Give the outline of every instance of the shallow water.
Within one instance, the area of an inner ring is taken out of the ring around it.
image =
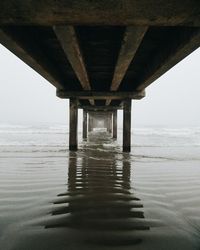
[[[191,144],[184,147],[180,145],[164,146],[160,147],[143,145],[134,148],[131,154],[121,152],[120,142],[113,141],[107,133],[91,133],[88,142],[82,142],[78,152],[69,152],[65,146],[51,146],[38,144],[30,145],[8,144],[0,146],[0,250],[29,250],[96,249],[127,249],[190,250],[200,249],[200,171],[199,148]],[[28,138],[28,135],[23,134],[23,138]]]

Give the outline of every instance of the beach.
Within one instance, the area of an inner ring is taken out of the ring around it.
[[[194,127],[175,128],[151,127],[135,128],[132,132],[132,153],[122,153],[121,142],[121,130],[118,131],[118,141],[114,140],[104,131],[99,130],[91,132],[87,141],[82,140],[82,134],[79,132],[79,150],[75,152],[68,152],[68,128],[63,125],[11,125],[5,124],[0,126],[0,250],[29,250],[98,249],[174,250],[200,250],[200,127]]]

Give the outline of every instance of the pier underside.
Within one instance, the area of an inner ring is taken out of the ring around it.
[[[124,113],[123,124],[123,151],[130,151],[131,111],[131,99],[142,99],[145,95],[145,88],[200,46],[200,4],[198,0],[183,1],[175,0],[168,1],[160,0],[156,2],[152,0],[132,1],[127,0],[123,1],[54,1],[50,0],[32,1],[10,1],[0,1],[0,43],[7,48],[55,86],[57,90],[57,97],[70,99],[70,150],[77,150],[77,108],[84,109],[83,137],[87,139],[87,130],[92,131],[92,115],[103,116],[107,121],[106,127],[115,139],[117,135],[117,110],[122,108]]]

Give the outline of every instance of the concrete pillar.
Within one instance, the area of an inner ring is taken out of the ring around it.
[[[107,130],[108,132],[108,120],[106,116],[104,116],[104,126]]]
[[[112,133],[112,114],[109,112],[108,111],[105,115],[105,124],[108,132],[111,133]]]
[[[75,99],[70,99],[70,118],[69,135],[69,150],[74,151],[78,150],[77,149],[77,131],[78,119],[78,115],[77,100]]]
[[[116,140],[117,136],[117,110],[116,110],[114,111],[113,112],[113,138],[115,138]]]
[[[131,99],[126,99],[128,100],[124,100],[123,107],[123,152],[130,152],[131,150]]]
[[[86,139],[87,137],[87,111],[85,110],[83,110],[83,139]]]
[[[105,116],[101,117],[103,118],[103,127],[106,128],[107,128],[107,121]]]
[[[107,130],[108,133],[110,129],[109,126],[109,118],[108,114],[105,114],[105,122]]]
[[[93,129],[97,127],[97,119],[96,114],[93,114],[92,121],[92,127]]]
[[[108,113],[108,122],[109,120],[108,127],[109,129],[108,130],[111,135],[112,131],[112,113]]]
[[[88,124],[88,131],[91,132],[92,130],[92,117],[90,112],[89,114],[89,116],[88,121],[89,119]]]

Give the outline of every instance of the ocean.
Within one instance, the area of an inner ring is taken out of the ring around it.
[[[102,130],[93,131],[89,136],[87,141],[82,141],[82,133],[79,131],[79,150],[75,152],[68,152],[68,127],[61,124],[24,125],[0,124],[0,250],[29,250],[100,249],[173,250],[200,250],[200,127],[181,127],[177,128],[155,127],[132,128],[132,148],[131,153],[122,153],[122,130],[118,128],[118,140],[113,140],[109,134]]]

